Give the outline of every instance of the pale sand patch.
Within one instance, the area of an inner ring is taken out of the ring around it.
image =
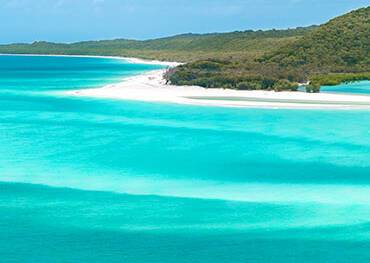
[[[101,88],[69,91],[64,94],[78,96],[130,100],[134,100],[156,102],[163,102],[187,104],[217,106],[240,107],[274,108],[329,109],[370,109],[370,96],[360,95],[333,94],[325,93],[310,94],[303,92],[285,92],[263,91],[241,91],[225,89],[207,89],[195,86],[182,86],[166,85],[163,75],[166,70],[156,70],[144,74],[124,79],[121,83],[110,85]],[[132,62],[141,64],[141,60],[134,59]]]
[[[362,95],[338,94],[323,93],[311,94],[303,92],[285,92],[263,91],[241,91],[225,89],[207,89],[196,86],[182,86],[166,85],[163,75],[166,69],[153,71],[140,75],[124,79],[123,82],[99,88],[70,91],[63,92],[63,94],[69,95],[91,97],[128,100],[133,100],[157,102],[163,102],[187,104],[216,106],[237,107],[272,108],[317,109],[370,109],[370,96]],[[104,56],[68,55],[10,54],[0,54],[0,56],[50,56],[73,57],[87,57],[100,58],[121,59],[133,63],[162,65],[169,67],[173,67],[183,64],[176,62],[167,62],[126,57]]]

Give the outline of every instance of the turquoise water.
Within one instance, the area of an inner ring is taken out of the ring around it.
[[[323,86],[321,89],[322,92],[326,92],[345,93],[349,93],[366,95],[370,95],[370,81],[358,81],[360,82],[355,82],[344,84],[333,86]]]
[[[370,262],[370,111],[273,110],[218,108],[52,96],[54,91],[87,86],[99,86],[155,67],[146,65],[135,65],[116,60],[102,59],[43,57],[0,57],[0,262],[217,262]],[[46,64],[59,66],[59,70],[55,77]],[[9,69],[9,60],[13,60],[13,70]],[[20,76],[29,76],[19,81]]]
[[[161,66],[128,63],[117,59],[110,59],[78,57],[54,57],[34,56],[30,57],[22,56],[0,56],[0,88],[2,92],[7,91],[38,91],[63,90],[87,88],[98,87],[105,84],[109,84],[118,82],[123,78],[147,71],[161,68]]]

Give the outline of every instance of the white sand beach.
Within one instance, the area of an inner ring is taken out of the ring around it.
[[[250,91],[245,91],[226,89],[207,89],[197,86],[183,86],[167,85],[163,76],[166,69],[152,71],[139,75],[123,79],[120,83],[105,86],[101,88],[87,89],[62,92],[66,95],[90,97],[125,100],[131,100],[199,105],[210,106],[235,107],[267,108],[308,109],[370,109],[370,96],[361,95],[325,93],[287,92],[263,91],[262,90]],[[41,56],[86,57],[120,59],[133,63],[162,65],[164,66],[173,67],[183,64],[178,62],[171,62],[125,57],[101,56],[71,55],[47,55],[29,54],[17,56]],[[0,56],[8,56],[11,54],[0,54]]]
[[[110,85],[100,88],[70,91],[67,92],[68,95],[115,99],[174,103],[215,106],[234,107],[270,108],[319,109],[370,109],[370,96],[362,95],[333,94],[327,93],[319,93],[311,94],[303,92],[285,92],[263,91],[244,91],[221,89],[207,89],[196,86],[182,86],[166,85],[163,75],[166,70],[156,70],[144,74],[124,79],[121,83]],[[149,61],[133,58],[122,58],[133,63],[147,63],[156,64],[160,63],[172,67],[180,63],[170,62]]]

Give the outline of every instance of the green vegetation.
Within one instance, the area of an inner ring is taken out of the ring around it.
[[[253,59],[263,54],[267,51],[284,46],[295,41],[315,27],[309,27],[307,28],[302,28],[283,30],[255,31],[249,31],[225,33],[203,34],[187,34],[164,38],[144,41],[128,40],[123,39],[102,41],[90,41],[67,44],[63,44],[44,42],[35,42],[31,44],[22,44],[0,45],[0,53],[13,54],[39,54],[74,55],[97,55],[138,57],[148,59],[155,59],[172,61],[189,62],[201,59],[216,58],[220,58],[228,60],[243,58]]]
[[[362,80],[370,80],[370,72],[366,72],[364,73],[340,73],[334,74],[320,75],[316,75],[312,77],[311,78],[311,83],[313,83],[322,86],[330,86],[337,85],[341,83],[357,81]]]
[[[302,38],[292,43],[277,51],[263,56],[259,61],[267,63],[276,63],[281,67],[289,69],[296,68],[300,70],[299,74],[326,73],[334,72],[338,73],[345,72],[362,72],[369,71],[370,61],[370,7],[357,10],[336,18],[321,26],[306,35]]]
[[[313,93],[320,92],[320,87],[323,86],[331,86],[338,85],[338,84],[351,82],[365,80],[370,80],[370,72],[366,72],[362,73],[335,73],[327,74],[315,75],[310,78],[310,84],[306,86],[306,91],[310,93]]]
[[[185,34],[172,37],[142,41],[121,39],[105,41],[92,41],[64,44],[41,42],[26,44],[0,45],[0,53],[17,54],[44,54],[124,56],[173,61],[179,61],[188,63],[167,71],[165,76],[168,81],[176,85],[198,85],[208,88],[227,88],[245,90],[296,90],[299,83],[310,81],[307,92],[320,92],[320,85],[335,84],[345,81],[368,79],[370,68],[370,6],[354,11],[330,21],[324,25],[284,30],[251,31],[205,34]]]
[[[287,90],[297,90],[298,84],[294,81],[289,81],[283,78],[268,77],[274,74],[275,68],[269,67],[263,67],[262,63],[257,63],[252,60],[245,59],[235,60],[219,60],[213,59],[189,63],[168,71],[165,77],[175,85],[197,85],[208,88],[224,88],[244,90],[274,90],[278,91]]]
[[[370,72],[370,6],[352,12],[332,20],[325,24],[308,32],[302,37],[281,47],[271,50],[267,50],[259,57],[253,60],[240,58],[233,60],[204,60],[191,63],[181,66],[166,75],[173,84],[198,85],[206,87],[217,87],[239,89],[295,90],[296,82],[312,82],[307,88],[307,92],[320,92],[320,86],[329,83],[338,83],[353,80],[368,79],[366,72]],[[354,73],[349,75],[344,73]]]

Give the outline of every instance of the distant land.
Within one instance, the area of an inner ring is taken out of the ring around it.
[[[273,89],[277,91],[284,90],[296,90],[299,83],[311,82],[307,87],[307,92],[318,92],[321,85],[333,85],[348,81],[370,79],[370,7],[356,10],[332,20],[325,24],[307,31],[301,37],[297,37],[289,42],[275,48],[264,49],[261,56],[255,59],[212,59],[196,61],[179,67],[166,76],[172,83],[184,85],[198,85],[206,87],[220,87],[236,89]]]
[[[255,31],[250,30],[241,32],[201,34],[185,34],[169,37],[144,41],[123,39],[79,42],[70,44],[55,43],[39,41],[31,44],[22,44],[0,45],[0,53],[23,54],[44,54],[67,55],[93,55],[112,56],[135,57],[146,59],[164,60],[169,61],[188,62],[195,61],[200,59],[221,58],[227,59],[232,58],[237,59],[241,56],[244,58],[254,58],[259,57],[267,51],[282,47],[301,38],[308,32],[315,28],[315,26],[310,27],[283,30]]]
[[[370,79],[370,59],[369,55],[370,39],[370,7],[365,7],[336,18],[321,26],[300,27],[295,29],[259,31],[248,31],[225,33],[197,34],[185,34],[165,38],[143,41],[122,39],[99,41],[89,41],[67,44],[44,42],[35,42],[31,44],[20,44],[0,45],[0,53],[7,54],[44,54],[67,55],[98,55],[135,57],[149,59],[183,62],[187,63],[171,70],[165,75],[169,82],[176,85],[197,85],[209,88],[225,88],[245,90],[267,89],[282,90],[296,90],[299,83],[310,82],[306,90],[310,92],[318,92],[321,85],[333,85],[346,81]]]

